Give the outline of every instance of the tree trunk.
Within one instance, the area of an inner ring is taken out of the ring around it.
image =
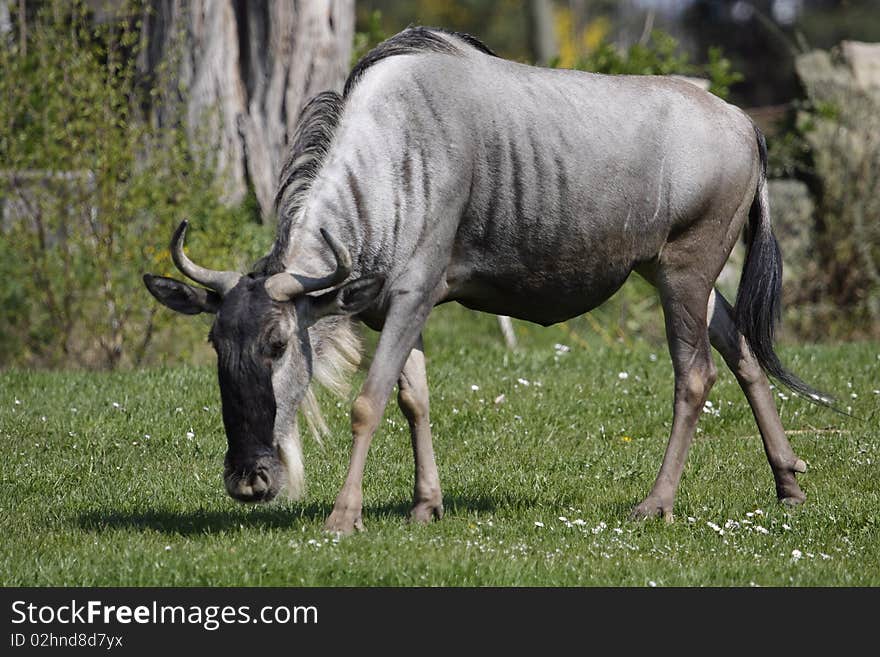
[[[529,36],[532,53],[536,63],[545,66],[549,64],[557,57],[559,53],[555,30],[552,3],[548,0],[529,0],[527,4],[530,22]]]
[[[278,173],[300,111],[307,101],[319,91],[342,88],[349,67],[354,29],[354,0],[149,0],[143,23],[143,46],[138,69],[169,98],[180,100],[151,109],[153,119],[165,125],[183,120],[190,138],[199,149],[217,159],[211,162],[223,183],[226,203],[240,203],[252,186],[264,219],[271,216]],[[170,69],[165,75],[162,71],[163,64]]]

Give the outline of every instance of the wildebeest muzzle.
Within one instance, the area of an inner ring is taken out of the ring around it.
[[[233,498],[244,503],[268,502],[275,498],[284,484],[284,470],[281,462],[276,454],[264,454],[235,465],[227,454],[224,466],[224,481],[228,494]]]

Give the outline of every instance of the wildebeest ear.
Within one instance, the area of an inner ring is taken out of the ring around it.
[[[143,274],[143,282],[151,294],[162,304],[175,311],[185,314],[192,315],[204,312],[209,313],[216,313],[222,304],[222,297],[215,292],[204,288],[191,286],[182,282],[170,278],[148,274]]]
[[[385,278],[381,276],[368,276],[351,281],[334,291],[321,295],[313,300],[313,314],[315,319],[328,315],[356,315],[367,309],[377,298],[385,282]]]

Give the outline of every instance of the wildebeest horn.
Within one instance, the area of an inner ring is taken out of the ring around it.
[[[351,273],[351,258],[347,249],[332,234],[321,228],[321,234],[333,253],[336,261],[336,270],[327,276],[318,278],[311,278],[287,272],[278,273],[270,277],[264,285],[269,297],[276,301],[287,301],[306,293],[330,288],[344,281]]]
[[[183,247],[188,221],[183,220],[177,228],[172,238],[170,249],[173,261],[179,270],[192,280],[214,291],[223,296],[236,285],[241,278],[241,274],[231,271],[220,271],[207,269],[195,264],[184,254]]]

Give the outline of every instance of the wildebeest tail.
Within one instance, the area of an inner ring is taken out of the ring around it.
[[[815,389],[790,372],[783,366],[773,348],[775,332],[781,316],[781,296],[783,268],[780,247],[771,229],[768,194],[766,182],[767,152],[765,138],[755,126],[762,168],[756,195],[750,210],[747,238],[748,248],[734,307],[734,318],[737,328],[744,336],[753,353],[766,373],[798,394],[816,403],[831,406],[833,399],[826,394]]]

